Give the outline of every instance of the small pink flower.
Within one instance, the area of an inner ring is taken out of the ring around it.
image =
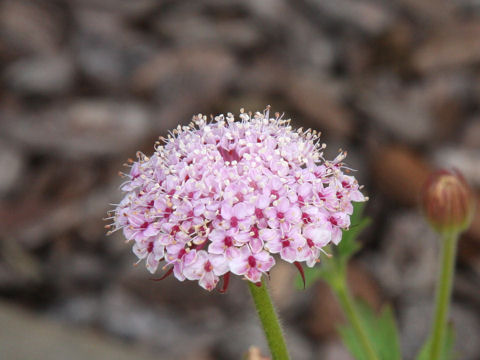
[[[238,229],[245,230],[249,228],[252,222],[251,216],[254,214],[254,209],[253,205],[242,202],[232,206],[226,203],[222,205],[221,210],[221,216],[223,219],[223,227],[227,229]]]
[[[265,214],[269,217],[268,224],[271,228],[281,228],[284,232],[289,231],[291,227],[296,225],[301,219],[302,213],[300,209],[296,204],[292,204],[286,197],[282,197],[277,200],[273,201],[273,206],[265,210]]]
[[[258,253],[252,253],[248,246],[244,246],[241,250],[239,256],[230,262],[230,268],[231,272],[237,275],[243,275],[249,280],[256,283],[260,281],[262,274],[268,272],[272,268],[275,263],[274,258],[266,251],[262,251]]]
[[[298,253],[299,249],[305,245],[306,241],[304,237],[299,233],[297,228],[295,228],[290,231],[282,234],[282,232],[277,230],[267,229],[263,229],[261,232],[261,236],[262,240],[266,243],[265,248],[270,252],[275,254],[279,253],[281,258],[286,261],[292,263],[299,260],[298,257]]]
[[[210,255],[204,251],[199,251],[196,255],[195,259],[189,266],[184,269],[184,274],[187,279],[192,280],[199,280],[199,285],[210,291],[215,288],[219,280],[219,276],[224,275],[228,270],[228,263],[224,256],[218,255]]]
[[[322,248],[329,244],[332,238],[332,232],[326,228],[316,225],[306,225],[303,230],[303,236],[306,240],[302,247],[299,250],[298,261],[305,261],[308,267],[313,267],[316,263]]]
[[[238,236],[238,233],[231,229],[227,231],[226,230],[214,229],[209,235],[210,243],[208,247],[209,253],[214,254],[220,254],[225,256],[230,259],[238,256],[239,250],[236,246],[243,245],[235,238],[239,237],[242,238],[242,236]]]

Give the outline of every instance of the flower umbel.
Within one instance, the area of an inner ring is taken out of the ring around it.
[[[172,272],[178,280],[197,280],[202,287],[208,290],[214,289],[222,276],[234,273],[256,283],[274,266],[276,257],[291,263],[305,262],[310,268],[317,262],[322,248],[331,242],[337,244],[341,238],[341,230],[349,227],[353,201],[366,201],[355,178],[345,174],[343,161],[347,153],[342,152],[332,161],[326,161],[323,156],[324,144],[320,144],[316,131],[291,130],[290,121],[277,114],[270,119],[268,107],[264,113],[247,114],[242,110],[237,121],[231,113],[217,116],[209,122],[202,114],[195,116],[189,126],[180,126],[156,144],[154,154],[149,157],[138,152],[136,162],[131,161],[127,182],[121,186],[126,195],[114,211],[112,232],[121,228],[127,240],[134,242],[133,250],[139,259],[146,259],[146,266],[151,273],[155,273],[161,263],[163,269]]]

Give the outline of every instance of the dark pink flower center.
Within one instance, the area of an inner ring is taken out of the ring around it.
[[[231,218],[230,221],[230,225],[233,227],[237,227],[238,225],[238,221],[237,216],[236,218],[235,216]]]
[[[276,198],[277,199],[279,198],[279,194],[277,190],[271,190],[271,195],[274,195]]]
[[[177,258],[180,259],[187,253],[185,249],[181,249],[178,254]]]
[[[252,255],[251,254],[248,258],[248,262],[249,266],[253,268],[254,267],[256,266],[256,260],[254,256]]]
[[[255,234],[252,237],[256,239],[259,237],[259,230],[257,226],[253,226],[251,229],[251,233],[252,232]]]
[[[299,204],[303,206],[304,204],[305,206],[304,198],[300,195],[299,194],[298,199]]]
[[[263,212],[261,209],[257,208],[255,210],[255,215],[258,219],[262,219],[264,217]]]
[[[154,244],[153,242],[149,242],[147,249],[147,252],[150,253],[153,251]]]
[[[164,218],[166,219],[170,217],[170,216],[173,212],[173,208],[168,207],[170,208],[165,209]]]
[[[288,240],[283,240],[281,243],[283,248],[290,246],[290,241]]]
[[[176,226],[173,226],[171,231],[170,233],[171,235],[175,235],[176,233],[180,231],[180,227],[178,225],[174,225]]]
[[[222,147],[218,147],[218,150],[225,162],[226,161],[230,161],[228,162],[236,161],[240,161],[241,159],[239,155],[236,151],[235,149],[230,150],[226,150],[226,149]]]
[[[243,202],[244,200],[244,195],[242,194],[243,193],[237,192],[236,197],[237,198],[239,202]]]
[[[225,246],[229,247],[233,246],[233,241],[232,237],[228,236],[226,236],[224,240],[224,242]]]
[[[338,225],[337,219],[336,219],[332,216],[330,217],[328,218],[330,219],[328,219],[331,224],[335,226],[339,226]]]
[[[149,226],[149,222],[144,222],[140,227],[141,229],[145,229]]]
[[[194,217],[194,213],[193,210],[190,210],[187,214],[187,218],[191,218]]]
[[[304,223],[311,223],[312,221],[311,217],[306,213],[302,213],[302,219]]]
[[[277,218],[281,220],[284,219],[285,215],[283,212],[277,212]]]
[[[204,270],[207,272],[211,272],[213,269],[213,267],[211,263],[209,262],[211,261],[207,261],[204,266]]]
[[[309,238],[306,239],[306,240],[309,247],[311,248],[315,246],[314,242]]]

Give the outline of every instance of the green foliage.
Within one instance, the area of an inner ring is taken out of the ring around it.
[[[336,278],[336,274],[342,274],[346,269],[348,261],[361,247],[360,243],[356,241],[357,237],[364,228],[370,224],[370,218],[362,217],[365,203],[353,203],[354,209],[351,219],[351,225],[349,230],[343,231],[342,239],[338,246],[334,247],[329,247],[325,250],[328,252],[332,252],[332,258],[323,257],[321,264],[312,268],[304,268],[305,278],[305,289],[321,278],[326,281],[332,281],[333,278]],[[298,289],[303,289],[303,282],[300,276],[298,276],[295,283]]]
[[[388,306],[384,307],[378,316],[366,303],[358,302],[355,305],[366,334],[374,348],[375,352],[380,360],[401,360],[401,354],[398,331],[394,315],[392,309]],[[364,352],[358,337],[358,335],[350,324],[339,327],[339,332],[344,343],[356,360],[367,360],[368,358]]]
[[[446,340],[444,346],[443,351],[439,360],[451,360],[455,358],[454,353],[455,333],[452,323],[447,327]],[[430,360],[430,356],[431,338],[425,344],[416,358],[416,360]]]

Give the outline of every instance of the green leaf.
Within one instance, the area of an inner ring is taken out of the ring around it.
[[[443,350],[441,354],[441,358],[438,360],[450,360],[454,359],[454,353],[455,333],[453,325],[450,323],[447,329],[446,339]],[[429,360],[430,356],[431,338],[429,338],[422,348],[419,354],[417,355],[416,360]]]
[[[378,315],[366,303],[357,301],[356,306],[359,315],[368,337],[374,348],[377,355],[380,360],[401,360],[401,354],[398,330],[393,312],[389,306],[385,306]],[[355,332],[351,325],[344,325],[339,327],[339,332],[345,345],[354,357],[358,360],[366,360],[367,356],[363,353],[363,349]]]

